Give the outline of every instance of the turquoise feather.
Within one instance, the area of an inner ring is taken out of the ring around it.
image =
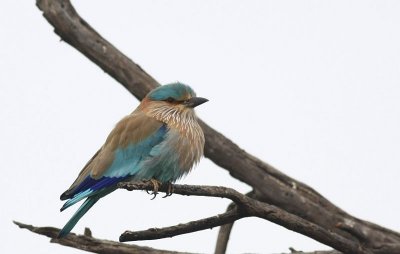
[[[183,100],[188,94],[192,97],[195,97],[196,95],[192,88],[188,86],[178,82],[179,83],[175,83],[162,86],[153,90],[147,95],[150,99],[160,101],[165,100],[169,98],[173,98],[173,99],[178,101]]]
[[[165,125],[164,125],[152,135],[144,140],[136,144],[131,144],[124,148],[118,148],[115,152],[115,157],[109,169],[104,173],[103,177],[99,179],[100,181],[94,181],[93,184],[85,186],[87,188],[78,188],[79,192],[73,194],[73,197],[66,202],[61,209],[61,211],[75,204],[83,199],[93,195],[99,191],[110,186],[114,186],[118,182],[130,176],[134,176],[141,168],[141,160],[149,156],[153,147],[163,141],[167,132]],[[107,183],[101,184],[101,180],[107,180]],[[102,186],[102,188],[96,188],[96,186]],[[90,176],[88,176],[89,180]]]
[[[58,235],[58,239],[59,238],[63,237],[68,234],[82,217],[99,199],[100,198],[95,197],[91,197],[85,200],[85,201],[79,208],[71,218],[61,230]]]
[[[166,138],[167,132],[167,127],[163,124],[160,129],[144,140],[138,143],[129,145],[125,148],[118,148],[115,152],[115,157],[113,162],[109,169],[104,173],[104,176],[111,177],[124,177],[128,175],[134,175],[141,169],[141,165],[146,158],[150,155],[152,150],[155,146],[159,144]]]

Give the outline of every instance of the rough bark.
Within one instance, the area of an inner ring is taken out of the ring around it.
[[[52,243],[57,243],[66,246],[91,252],[103,254],[130,254],[134,253],[153,254],[193,254],[188,252],[179,252],[164,250],[157,249],[135,245],[119,243],[119,242],[98,239],[91,236],[83,235],[70,234],[66,237],[61,239],[57,239],[56,237],[60,229],[52,227],[38,227],[14,221],[15,224],[21,228],[26,229],[32,232],[49,237]],[[334,250],[323,251],[307,252],[297,251],[290,247],[291,254],[340,254],[342,253]]]
[[[120,240],[123,241],[149,240],[170,237],[180,234],[184,234],[223,225],[245,217],[257,217],[268,220],[289,229],[300,233],[346,253],[373,253],[356,242],[355,242],[341,236],[333,232],[285,211],[275,206],[259,201],[230,188],[213,186],[181,185],[174,185],[174,193],[187,196],[199,196],[227,198],[233,201],[236,206],[222,214],[196,221],[164,228],[154,228],[142,231],[127,231],[120,236]],[[148,190],[153,187],[151,183],[147,182],[125,182],[117,184],[119,188],[123,188],[129,190]]]
[[[90,236],[82,235],[77,235],[72,233],[65,237],[61,238],[57,238],[60,229],[52,227],[37,227],[29,225],[14,221],[15,224],[21,228],[23,228],[35,233],[46,236],[50,238],[52,243],[55,243],[86,251],[103,254],[130,254],[134,253],[153,254],[183,254],[187,252],[179,252],[155,249],[148,247],[121,243],[119,242],[98,239]]]
[[[344,253],[372,253],[352,241],[316,225],[276,207],[253,199],[230,188],[213,186],[179,185],[174,185],[174,193],[187,196],[191,195],[196,196],[217,197],[230,199],[235,203],[235,207],[222,214],[215,216],[183,224],[161,228],[151,228],[147,230],[137,231],[126,231],[120,237],[120,241],[127,241],[150,240],[171,237],[223,225],[245,217],[254,216],[274,222],[291,230],[295,230],[314,239],[338,249],[342,249]],[[36,233],[44,234],[52,238],[54,242],[86,250],[90,246],[89,251],[104,253],[112,253],[114,247],[116,251],[125,250],[128,246],[122,244],[121,246],[114,242],[110,242],[100,241],[91,237],[91,233],[86,233],[83,238],[79,238],[74,234],[70,234],[65,237],[60,239],[56,238],[58,232],[56,228],[47,227],[40,229],[35,229],[31,226],[16,222],[18,226],[28,229]],[[127,182],[119,183],[117,187],[129,190],[149,190],[153,188],[152,183],[148,182]],[[162,189],[159,191],[167,191]]]
[[[260,201],[272,204],[317,226],[328,230],[361,246],[368,252],[377,253],[400,253],[400,234],[375,224],[353,217],[332,203],[310,187],[284,174],[273,167],[249,154],[221,134],[210,127],[202,121],[200,121],[206,137],[205,156],[223,168],[229,171],[232,176],[252,186],[256,194],[256,198]],[[148,91],[159,85],[157,81],[102,37],[79,16],[69,1],[65,0],[38,0],[37,5],[42,11],[44,16],[55,29],[55,33],[59,35],[63,40],[78,50],[120,83],[130,92],[139,99],[143,98]]]

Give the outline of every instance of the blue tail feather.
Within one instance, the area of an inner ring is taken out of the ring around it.
[[[79,208],[71,218],[61,230],[58,235],[57,238],[59,238],[63,237],[68,234],[81,218],[99,199],[101,197],[96,196],[92,196],[86,199],[85,201]]]
[[[65,202],[60,211],[64,211],[67,208],[75,204],[85,198],[91,195],[92,194],[93,196],[93,190],[89,189],[87,190],[77,194],[72,198]]]
[[[58,238],[60,238],[68,234],[87,211],[101,198],[110,193],[116,189],[116,187],[108,187],[110,188],[105,188],[96,192],[96,193],[87,197],[87,198],[84,202],[78,209],[72,217],[58,234]]]

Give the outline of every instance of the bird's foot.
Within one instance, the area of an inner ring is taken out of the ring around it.
[[[148,181],[152,183],[153,187],[153,189],[151,193],[149,193],[149,191],[146,192],[152,195],[154,195],[152,199],[151,200],[155,199],[156,195],[157,197],[158,191],[159,190],[162,183],[159,181],[153,178],[149,180]]]
[[[162,197],[165,198],[171,196],[173,194],[174,188],[173,184],[169,181],[165,184],[167,184],[166,195]]]

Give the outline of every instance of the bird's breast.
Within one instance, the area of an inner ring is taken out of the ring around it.
[[[175,138],[171,141],[171,146],[175,152],[179,159],[179,166],[181,170],[185,173],[189,172],[195,164],[197,164],[203,154],[204,146],[204,135],[202,130],[196,120],[192,122],[188,122],[184,125],[180,124],[176,124],[169,126],[170,130],[170,135]]]
[[[185,109],[167,106],[158,106],[154,103],[145,108],[144,107],[144,112],[150,117],[166,124],[168,131],[165,140],[162,145],[159,146],[157,150],[162,151],[159,158],[163,163],[163,169],[157,169],[163,171],[162,175],[167,175],[171,174],[171,177],[166,177],[175,180],[188,173],[192,169],[194,165],[198,163],[203,153],[205,140],[203,132],[197,121],[197,117],[192,109]]]

